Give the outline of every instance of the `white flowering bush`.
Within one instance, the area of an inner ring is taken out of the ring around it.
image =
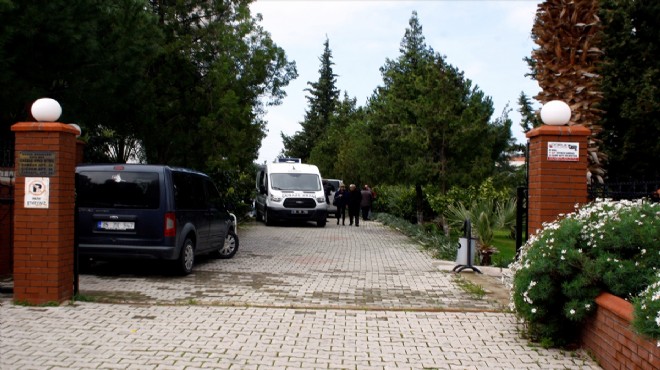
[[[658,340],[658,346],[660,346],[660,272],[658,272],[653,283],[646,288],[643,292],[633,299],[633,302],[635,314],[633,322],[633,325],[637,332],[645,336]]]
[[[525,330],[530,338],[547,346],[563,346],[573,343],[577,338],[583,321],[595,308],[594,298],[603,290],[629,300],[636,297],[655,282],[660,268],[660,204],[645,203],[641,201],[617,201],[599,200],[577,209],[574,213],[563,215],[553,223],[545,224],[543,230],[538,232],[522,247],[519,259],[510,266],[513,275],[512,298],[512,307],[525,324]],[[653,318],[652,323],[657,328],[656,315],[646,315]],[[645,307],[656,307],[648,303]]]

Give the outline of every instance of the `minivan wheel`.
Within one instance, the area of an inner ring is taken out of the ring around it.
[[[218,250],[214,251],[213,255],[217,258],[224,259],[228,259],[232,258],[236,254],[239,247],[239,241],[238,237],[233,230],[229,230],[225,240],[222,246]]]
[[[194,251],[194,243],[191,238],[186,238],[184,243],[179,257],[177,262],[179,271],[181,275],[187,275],[191,273],[193,268],[195,258]]]

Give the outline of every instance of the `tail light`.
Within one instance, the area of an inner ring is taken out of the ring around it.
[[[167,237],[175,237],[176,235],[176,226],[175,213],[171,212],[165,214],[164,223],[164,236]]]

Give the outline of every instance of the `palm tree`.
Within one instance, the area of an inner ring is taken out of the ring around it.
[[[580,124],[592,130],[588,143],[589,161],[587,177],[591,181],[603,182],[605,154],[599,150],[600,140],[596,137],[602,129],[598,122],[603,112],[596,107],[603,98],[600,90],[601,77],[597,71],[604,52],[599,48],[601,23],[598,15],[598,0],[547,0],[538,6],[535,23],[532,29],[532,38],[540,48],[533,50],[527,61],[532,71],[530,75],[537,80],[542,90],[535,98],[543,104],[553,100],[562,100],[571,107],[572,115],[569,125]]]
[[[470,220],[472,227],[472,237],[476,237],[479,253],[482,257],[481,264],[486,265],[490,264],[490,256],[498,251],[493,244],[494,230],[512,228],[515,223],[516,207],[516,202],[514,198],[501,203],[496,202],[492,199],[482,199],[475,201],[468,207],[461,203],[453,204],[448,206],[445,216],[450,227],[458,228],[462,227],[466,218]]]

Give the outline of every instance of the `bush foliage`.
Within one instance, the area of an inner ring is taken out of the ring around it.
[[[456,243],[452,243],[450,239],[445,235],[441,229],[435,228],[425,228],[421,225],[413,224],[406,220],[386,213],[375,213],[375,219],[390,227],[391,227],[412,238],[421,244],[423,249],[430,251],[435,259],[451,260],[455,258],[457,246]]]
[[[618,202],[601,200],[589,204],[571,214],[561,215],[559,220],[544,225],[544,229],[532,237],[522,248],[519,260],[510,266],[513,274],[512,307],[525,324],[525,330],[531,339],[549,346],[563,346],[573,343],[579,334],[580,324],[595,308],[594,298],[603,290],[629,300],[635,300],[636,327],[645,328],[644,334],[660,340],[659,318],[656,312],[660,305],[658,275],[660,268],[660,204],[625,201]]]

